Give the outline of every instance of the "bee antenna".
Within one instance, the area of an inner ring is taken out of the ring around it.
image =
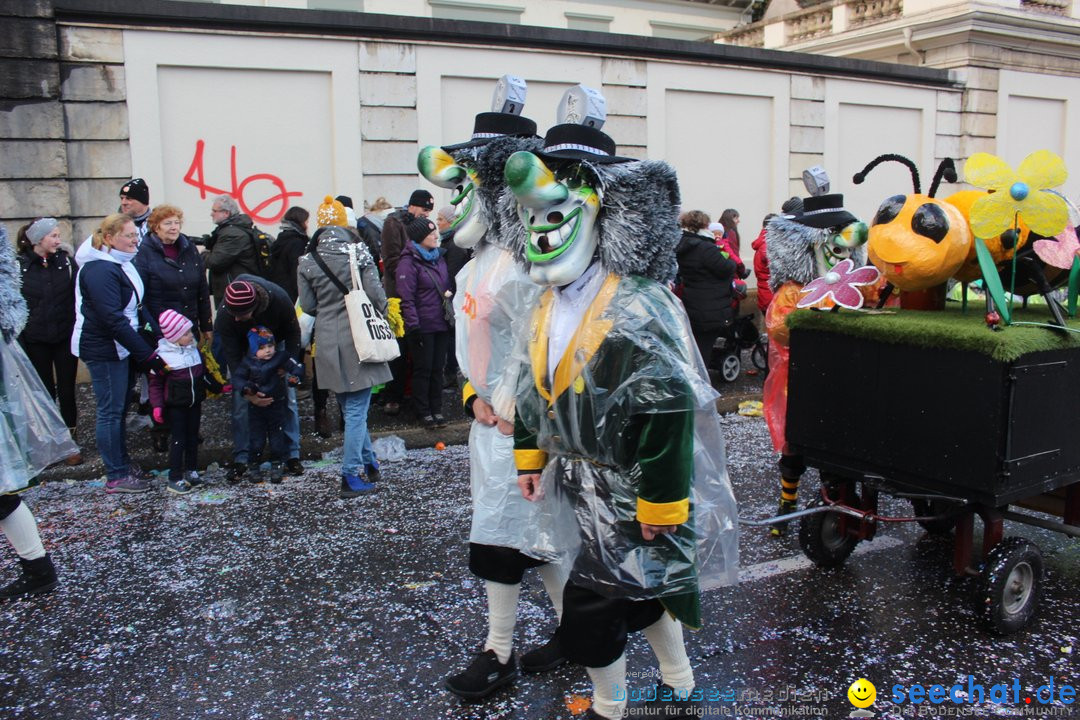
[[[951,158],[946,158],[939,164],[929,191],[929,197],[934,197],[942,179],[950,183],[955,183],[958,178],[954,162]]]
[[[869,172],[882,163],[889,161],[899,162],[909,168],[912,176],[914,193],[921,194],[921,185],[917,168],[914,162],[903,156],[895,154],[884,154],[879,156],[866,165],[862,171],[857,173],[853,177],[854,184],[861,184],[865,179]]]

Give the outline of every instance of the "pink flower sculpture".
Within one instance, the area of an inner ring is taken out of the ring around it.
[[[1073,260],[1080,248],[1076,228],[1069,224],[1065,230],[1055,236],[1055,239],[1044,239],[1035,241],[1034,248],[1037,255],[1046,263],[1057,268],[1068,269],[1072,267]]]
[[[836,305],[850,309],[860,309],[864,303],[864,295],[856,288],[875,283],[880,279],[880,272],[872,266],[865,266],[855,270],[853,261],[849,258],[840,262],[824,275],[807,284],[799,291],[805,295],[797,304],[797,308],[831,308]]]

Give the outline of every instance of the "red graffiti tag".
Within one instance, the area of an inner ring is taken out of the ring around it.
[[[201,138],[197,143],[192,161],[183,179],[185,183],[199,189],[201,199],[205,199],[208,193],[229,195],[237,201],[242,212],[247,213],[255,223],[271,224],[279,220],[286,212],[290,204],[289,198],[302,196],[301,192],[287,190],[283,181],[275,175],[264,173],[251,174],[238,183],[237,164],[237,152],[235,144],[230,148],[231,189],[218,188],[205,183],[204,162],[203,158],[205,143]],[[267,181],[277,188],[277,193],[263,200],[253,207],[248,207],[243,194],[250,184],[259,181]],[[274,203],[278,203],[278,211],[272,215],[258,214]]]

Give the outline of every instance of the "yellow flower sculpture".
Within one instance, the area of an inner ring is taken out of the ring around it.
[[[1045,237],[1053,237],[1064,229],[1068,220],[1068,211],[1065,200],[1048,189],[1062,185],[1068,176],[1063,160],[1049,150],[1039,150],[1027,156],[1015,172],[1005,161],[987,153],[976,153],[967,160],[964,171],[965,179],[969,184],[987,189],[990,193],[974,202],[970,215],[971,227],[975,236],[983,239],[995,237],[1014,226],[1018,213],[1030,229]]]

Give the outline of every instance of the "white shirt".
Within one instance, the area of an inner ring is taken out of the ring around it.
[[[552,288],[553,300],[548,341],[548,383],[552,385],[557,365],[568,347],[588,308],[597,295],[606,276],[601,270],[600,261],[594,261],[577,280],[561,288]]]

